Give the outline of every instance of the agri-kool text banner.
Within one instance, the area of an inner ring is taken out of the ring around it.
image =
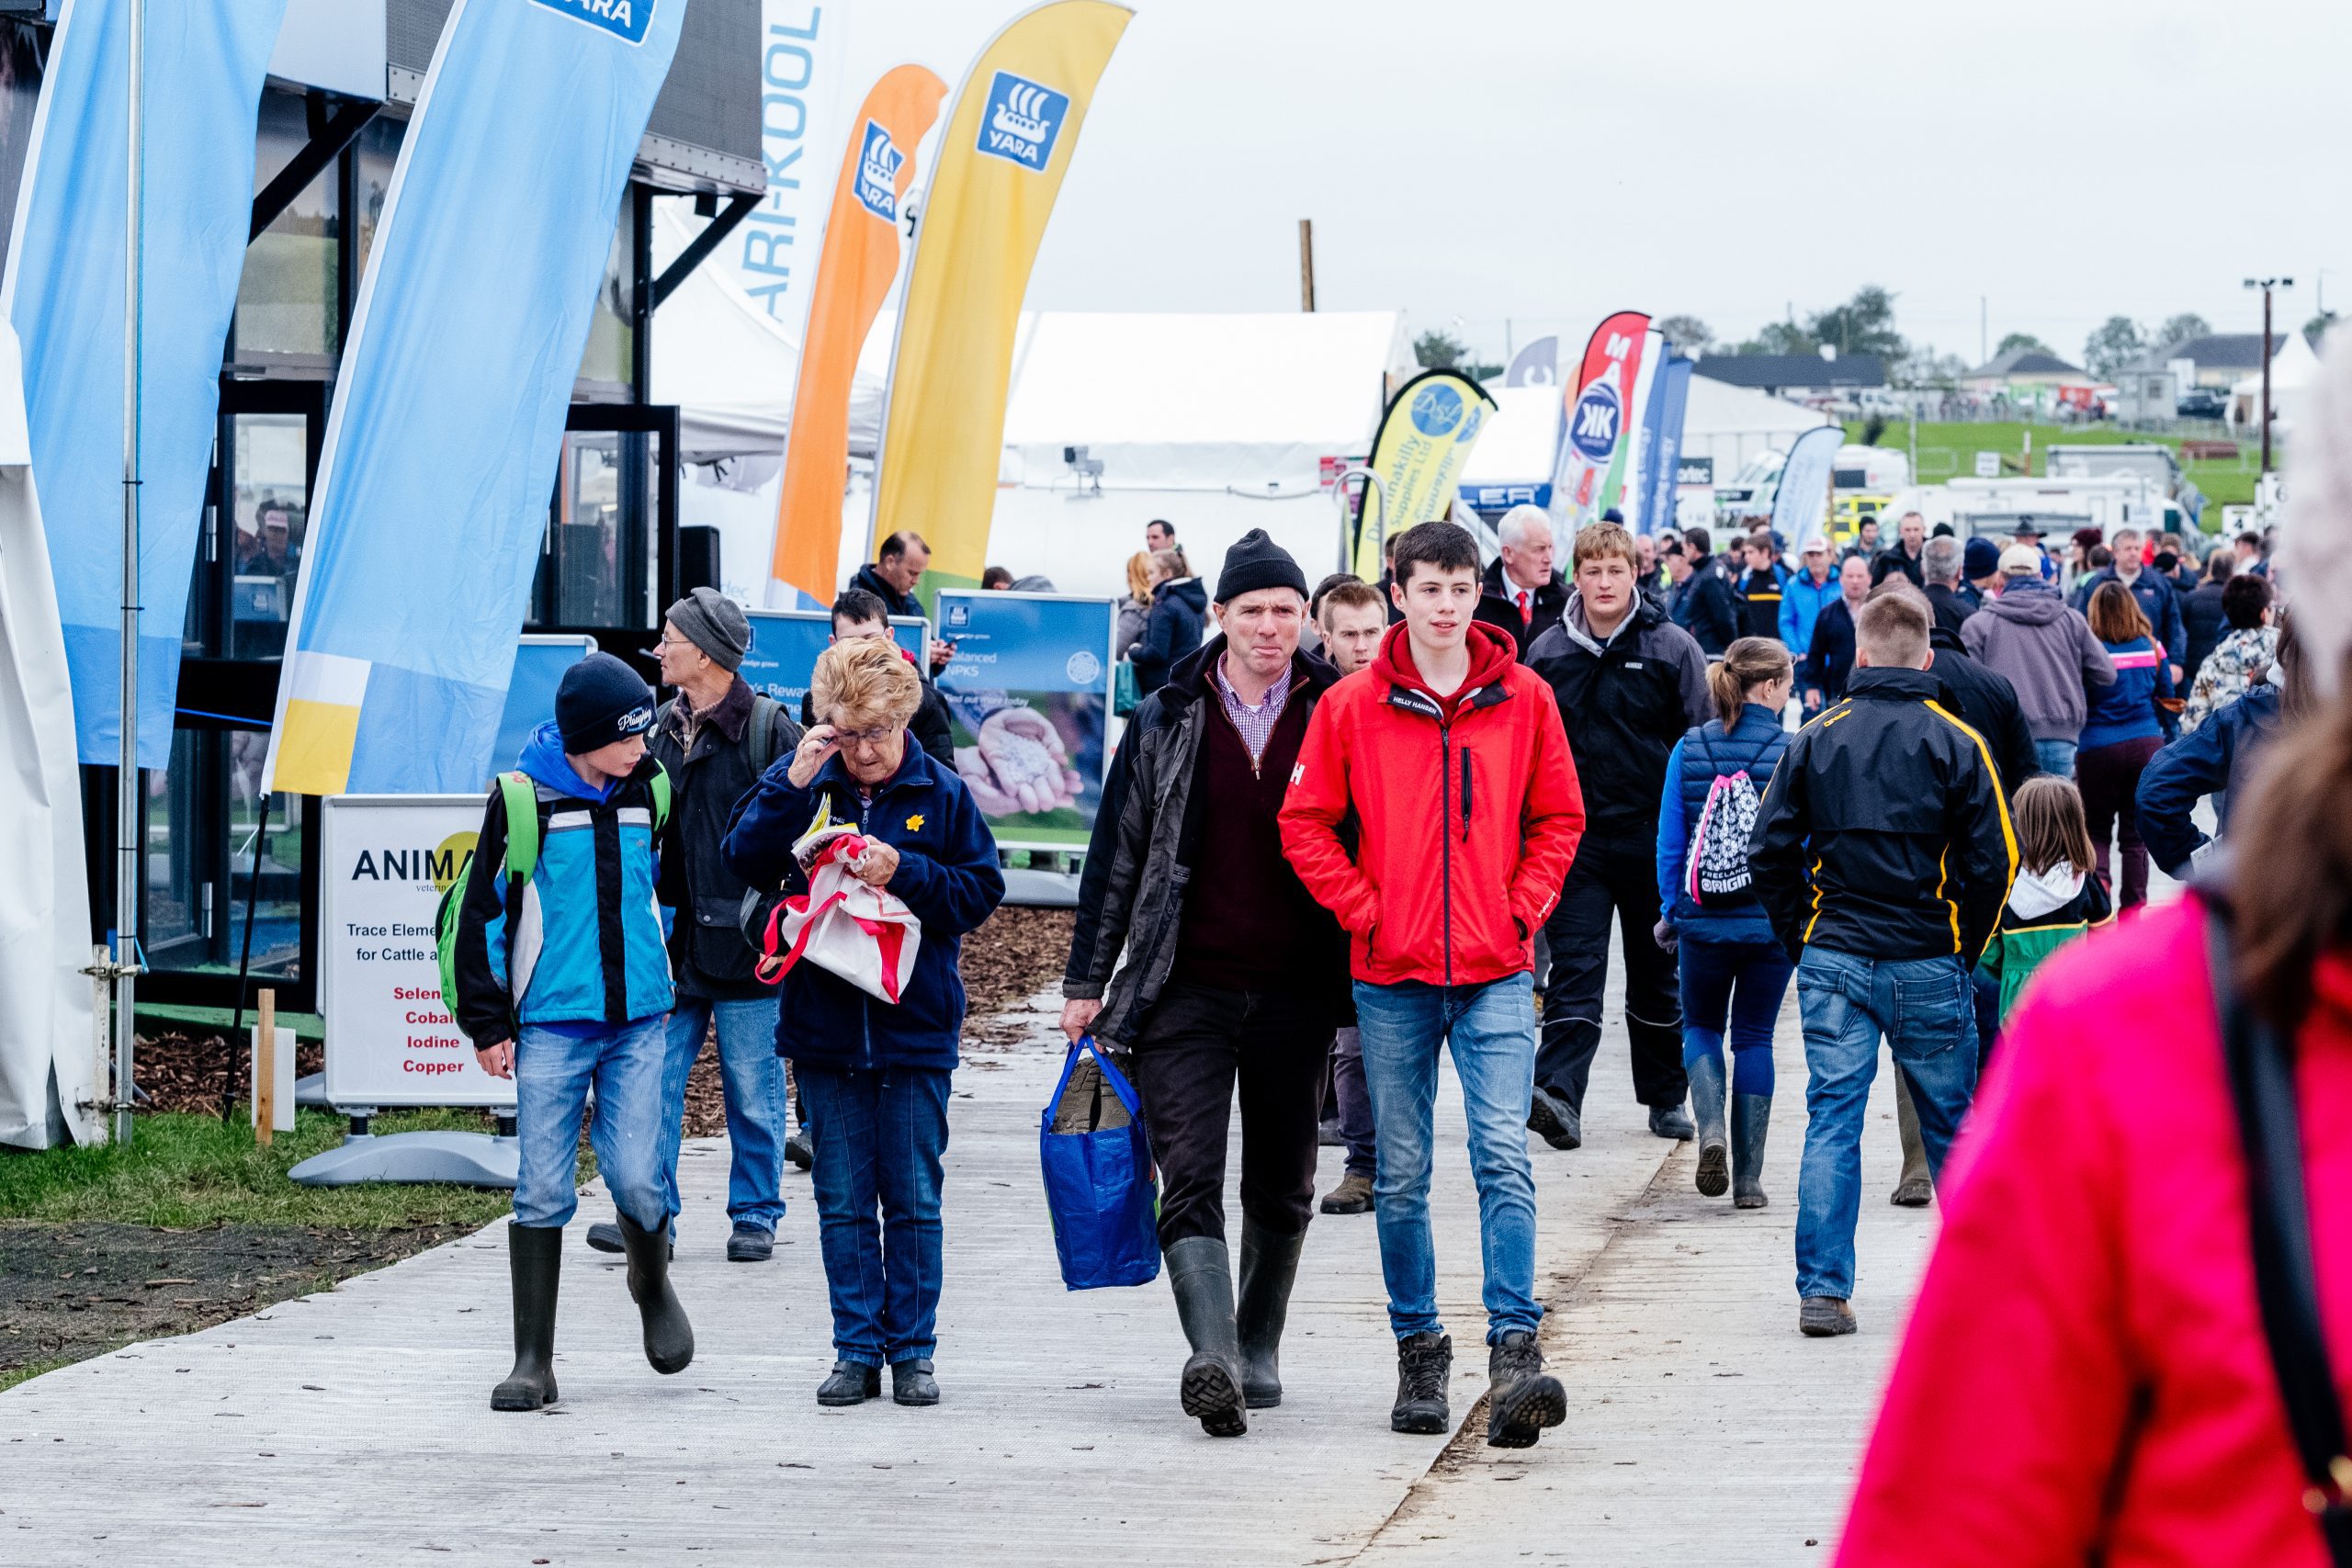
[[[1614,504],[1615,491],[1623,485],[1624,436],[1639,376],[1650,319],[1645,313],[1626,310],[1605,318],[1593,333],[1575,377],[1564,386],[1566,412],[1554,479],[1552,508],[1564,540]]]
[[[1368,583],[1381,578],[1383,537],[1418,524],[1446,517],[1455,495],[1461,472],[1496,402],[1474,378],[1452,369],[1430,369],[1411,378],[1397,389],[1385,411],[1367,465],[1380,484],[1365,486],[1350,570]]]
[[[982,572],[994,508],[1014,339],[1029,276],[1096,85],[1133,13],[1108,0],[1056,0],[1017,17],[983,50],[958,91],[922,209],[899,323],[879,454],[871,544],[904,528],[922,533],[932,551],[928,583],[977,586]]]
[[[1056,850],[1082,847],[1091,838],[1107,767],[1115,606],[1112,600],[1016,592],[944,589],[938,593],[939,634],[955,645],[956,654],[936,682],[952,712],[956,767],[1003,848]]]
[[[128,0],[67,0],[53,38],[25,165],[0,306],[18,334],[34,470],[69,665],[80,761],[111,765],[119,759],[128,149]],[[257,107],[286,0],[178,0],[146,7],[144,35],[140,593],[138,728],[140,765],[159,770],[169,762],[184,620],[213,446],[223,344],[243,265],[253,209]]]
[[[483,787],[544,530],[565,416],[628,172],[675,48],[686,0],[457,0],[415,107],[361,288],[324,442],[272,733],[267,787],[300,793],[473,791]]]

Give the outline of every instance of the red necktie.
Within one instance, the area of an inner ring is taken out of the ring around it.
[[[1530,604],[1530,596],[1527,591],[1521,589],[1517,595],[1523,628],[1532,626],[1532,609]]]

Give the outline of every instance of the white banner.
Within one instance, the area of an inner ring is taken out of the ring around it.
[[[843,81],[851,8],[849,0],[763,0],[760,57],[762,150],[767,175],[767,196],[706,265],[716,265],[753,301],[799,341],[813,288],[823,233],[842,156]]]
[[[1841,426],[1825,425],[1799,434],[1778,478],[1770,525],[1783,538],[1792,556],[1802,551],[1808,542],[1824,535],[1833,462],[1844,438]]]
[[[320,1006],[324,1026],[324,1086],[330,1103],[341,1107],[418,1105],[512,1107],[514,1084],[484,1073],[441,997],[435,925],[441,897],[474,848],[486,801],[480,795],[334,795],[323,801],[319,925]]]

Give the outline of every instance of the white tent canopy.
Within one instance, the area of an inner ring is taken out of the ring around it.
[[[0,766],[7,771],[10,808],[0,814],[0,1144],[33,1149],[103,1137],[104,1122],[83,1105],[92,1095],[98,1060],[92,980],[79,972],[93,956],[74,712],[50,561],[31,473],[18,341],[12,328],[0,321]]]
[[[1489,388],[1498,404],[1465,462],[1459,480],[1463,486],[1542,484],[1552,478],[1557,449],[1557,436],[1563,404],[1561,390],[1556,385]]]
[[[2270,367],[2271,402],[2275,430],[2291,430],[2305,393],[2317,377],[2320,360],[2301,332],[2290,332],[2273,356]],[[2259,433],[2262,377],[2258,371],[2233,383],[2230,390],[2229,423]]]
[[[1802,432],[1834,423],[1827,415],[1761,391],[1733,386],[1701,374],[1691,375],[1680,452],[1686,457],[1713,457],[1717,482],[1728,480],[1747,459],[1767,449],[1788,450]]]

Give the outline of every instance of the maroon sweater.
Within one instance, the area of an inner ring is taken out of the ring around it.
[[[1207,710],[1186,831],[1197,834],[1170,980],[1181,983],[1250,993],[1296,985],[1317,962],[1329,956],[1331,919],[1309,896],[1283,852],[1277,817],[1311,716],[1307,704],[1295,687],[1256,765],[1213,687],[1202,695]]]

